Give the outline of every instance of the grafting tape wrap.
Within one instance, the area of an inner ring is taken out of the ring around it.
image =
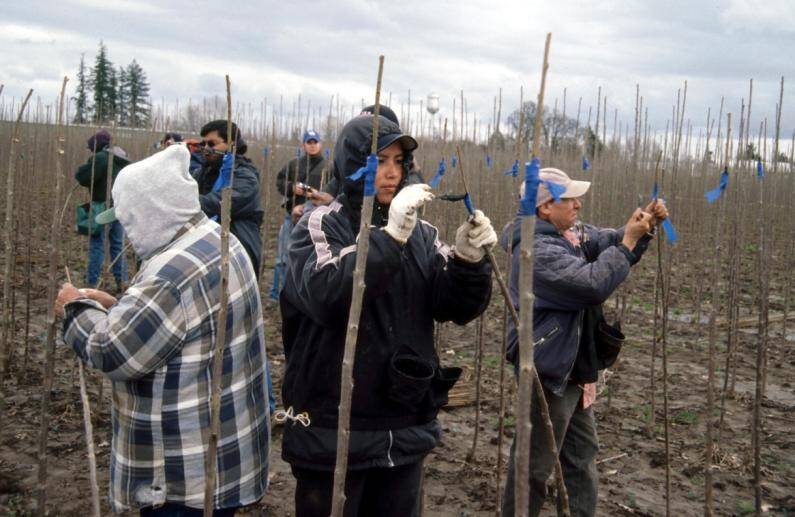
[[[378,162],[377,156],[374,154],[369,154],[366,165],[362,167],[353,174],[347,177],[354,181],[364,177],[364,196],[371,196],[375,195],[375,178],[377,170]]]
[[[442,158],[440,162],[436,173],[429,184],[433,188],[437,187],[442,177],[446,171],[446,167],[444,158]]]
[[[470,215],[474,215],[475,210],[469,193],[467,192],[464,196],[463,200],[467,210]]]
[[[539,176],[540,166],[540,160],[536,157],[530,162],[525,164],[525,191],[524,196],[520,203],[520,209],[519,214],[523,216],[527,216],[535,214],[538,187],[540,182]],[[515,165],[518,167],[518,161]]]
[[[503,174],[507,176],[517,177],[518,176],[519,168],[519,161],[517,160],[516,159],[511,168],[512,169],[505,170]]]
[[[705,196],[708,202],[711,203],[715,202],[722,194],[728,186],[729,182],[729,176],[728,167],[726,167],[721,174],[718,186],[714,189],[706,192]]]
[[[661,224],[664,232],[668,241],[672,244],[677,242],[678,236],[674,227],[670,219],[666,218]],[[651,201],[656,201],[659,197],[659,190],[658,185],[655,181],[651,197]],[[666,201],[663,196],[663,201]]]

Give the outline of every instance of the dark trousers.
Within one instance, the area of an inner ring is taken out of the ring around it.
[[[420,493],[422,474],[422,461],[404,466],[389,468],[375,468],[358,471],[349,471],[346,477],[344,517],[415,517],[419,515]],[[297,482],[295,494],[295,517],[309,517],[328,516],[331,511],[333,480],[334,474],[330,471],[317,471],[293,467],[292,471]]]
[[[167,503],[161,506],[144,508],[140,510],[140,517],[203,517],[203,509],[192,508],[177,504]],[[213,517],[233,517],[237,508],[229,509],[217,509],[213,511]]]
[[[582,387],[569,383],[562,397],[546,392],[550,415],[557,445],[572,517],[594,516],[596,512],[598,477],[595,461],[599,448],[592,406],[583,410],[581,406]],[[546,482],[554,468],[554,457],[551,453],[546,430],[534,393],[534,399],[531,412],[532,423],[530,461],[530,516],[538,516],[546,496]],[[514,462],[516,443],[515,437],[512,446],[502,508],[502,517],[513,517],[515,512],[515,466]]]

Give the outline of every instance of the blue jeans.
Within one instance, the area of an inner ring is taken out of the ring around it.
[[[86,275],[86,281],[88,285],[95,286],[100,278],[104,257],[104,226],[99,235],[90,237],[88,264]],[[109,225],[110,253],[112,262],[121,253],[123,246],[123,239],[124,233],[121,225],[117,220]],[[128,276],[126,259],[123,255],[119,260],[115,262],[112,268],[113,275],[118,282],[127,282]]]
[[[284,286],[286,276],[288,260],[288,250],[290,234],[293,227],[291,214],[287,214],[279,231],[277,247],[277,253],[276,262],[274,268],[273,284],[269,294],[271,299],[278,301],[281,290]]]

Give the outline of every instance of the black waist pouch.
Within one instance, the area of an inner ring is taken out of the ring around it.
[[[600,369],[609,368],[614,364],[621,350],[625,337],[621,330],[621,325],[618,320],[614,325],[607,324],[600,307],[600,317],[595,334],[596,350],[600,365]]]
[[[435,373],[435,368],[432,362],[412,352],[405,353],[398,351],[391,359],[388,371],[388,395],[391,400],[404,406],[416,407],[425,399]]]

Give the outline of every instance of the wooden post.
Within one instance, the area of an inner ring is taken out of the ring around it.
[[[239,130],[233,135],[232,126],[231,82],[226,74],[227,108],[227,140],[232,156],[232,169],[230,173],[230,184],[223,188],[221,194],[221,252],[220,265],[221,277],[219,299],[219,309],[218,322],[216,328],[216,341],[213,354],[211,385],[211,424],[208,447],[205,460],[204,517],[212,517],[214,506],[214,497],[217,469],[216,461],[217,447],[220,431],[220,403],[222,387],[221,383],[223,371],[223,356],[226,338],[226,325],[228,313],[229,241],[231,217],[231,203],[232,185],[234,181],[234,160]]]
[[[19,141],[19,135],[21,120],[33,91],[30,89],[22,104],[14,126],[13,135],[9,147],[9,152],[6,189],[5,239],[4,267],[3,280],[4,284],[3,293],[2,322],[3,327],[2,334],[2,342],[0,346],[0,392],[3,392],[1,384],[5,381],[7,352],[12,327],[14,323],[10,317],[13,252],[13,225],[16,149],[16,145]],[[0,399],[0,412],[3,404]]]
[[[720,205],[716,218],[713,273],[712,278],[712,289],[711,310],[709,320],[708,369],[707,402],[706,415],[704,419],[706,430],[706,448],[704,474],[705,490],[704,513],[706,517],[711,517],[713,513],[712,473],[713,465],[713,451],[714,447],[712,433],[712,428],[714,405],[714,374],[715,352],[717,337],[717,314],[720,309],[720,291],[719,282],[721,267],[721,226],[726,202],[720,199],[716,200]],[[725,166],[728,168],[731,140],[731,113],[727,113],[726,146],[724,157]]]
[[[533,283],[533,251],[536,217],[534,211],[523,218],[521,228],[520,280],[520,315],[519,336],[520,358],[518,404],[516,424],[517,430],[517,442],[515,463],[516,467],[515,486],[516,510],[518,517],[528,517],[529,507],[530,440],[532,425],[530,416],[533,393],[532,374],[534,370],[533,351],[533,306],[534,302]],[[537,103],[534,134],[539,135],[540,131],[551,35],[549,32],[546,38],[540,90]],[[533,138],[533,157],[540,157],[540,138]]]
[[[331,517],[342,517],[345,501],[345,483],[347,472],[350,431],[350,420],[353,383],[353,369],[365,286],[364,279],[367,255],[369,248],[370,223],[372,218],[373,196],[364,195],[360,226],[356,249],[356,261],[354,270],[352,299],[349,313],[341,376],[340,402],[338,420],[336,463],[334,472],[333,495],[331,513]],[[377,153],[377,139],[379,123],[381,85],[383,70],[384,56],[380,55],[379,60],[373,126],[371,142],[371,154]]]
[[[49,414],[55,354],[55,338],[57,330],[57,323],[53,304],[48,304],[47,313],[47,320],[49,324],[45,347],[46,355],[41,396],[41,409],[38,448],[38,460],[37,515],[43,517],[46,513],[47,452],[47,440],[49,428]],[[57,289],[57,277],[58,263],[60,256],[60,234],[59,215],[57,210],[52,212],[52,222],[50,232],[48,280],[47,300],[55,300]],[[68,78],[64,76],[60,97],[55,161],[56,165],[55,192],[55,206],[59,206],[63,175],[63,168],[62,159],[64,152],[62,145],[64,138],[62,134],[65,89]]]

